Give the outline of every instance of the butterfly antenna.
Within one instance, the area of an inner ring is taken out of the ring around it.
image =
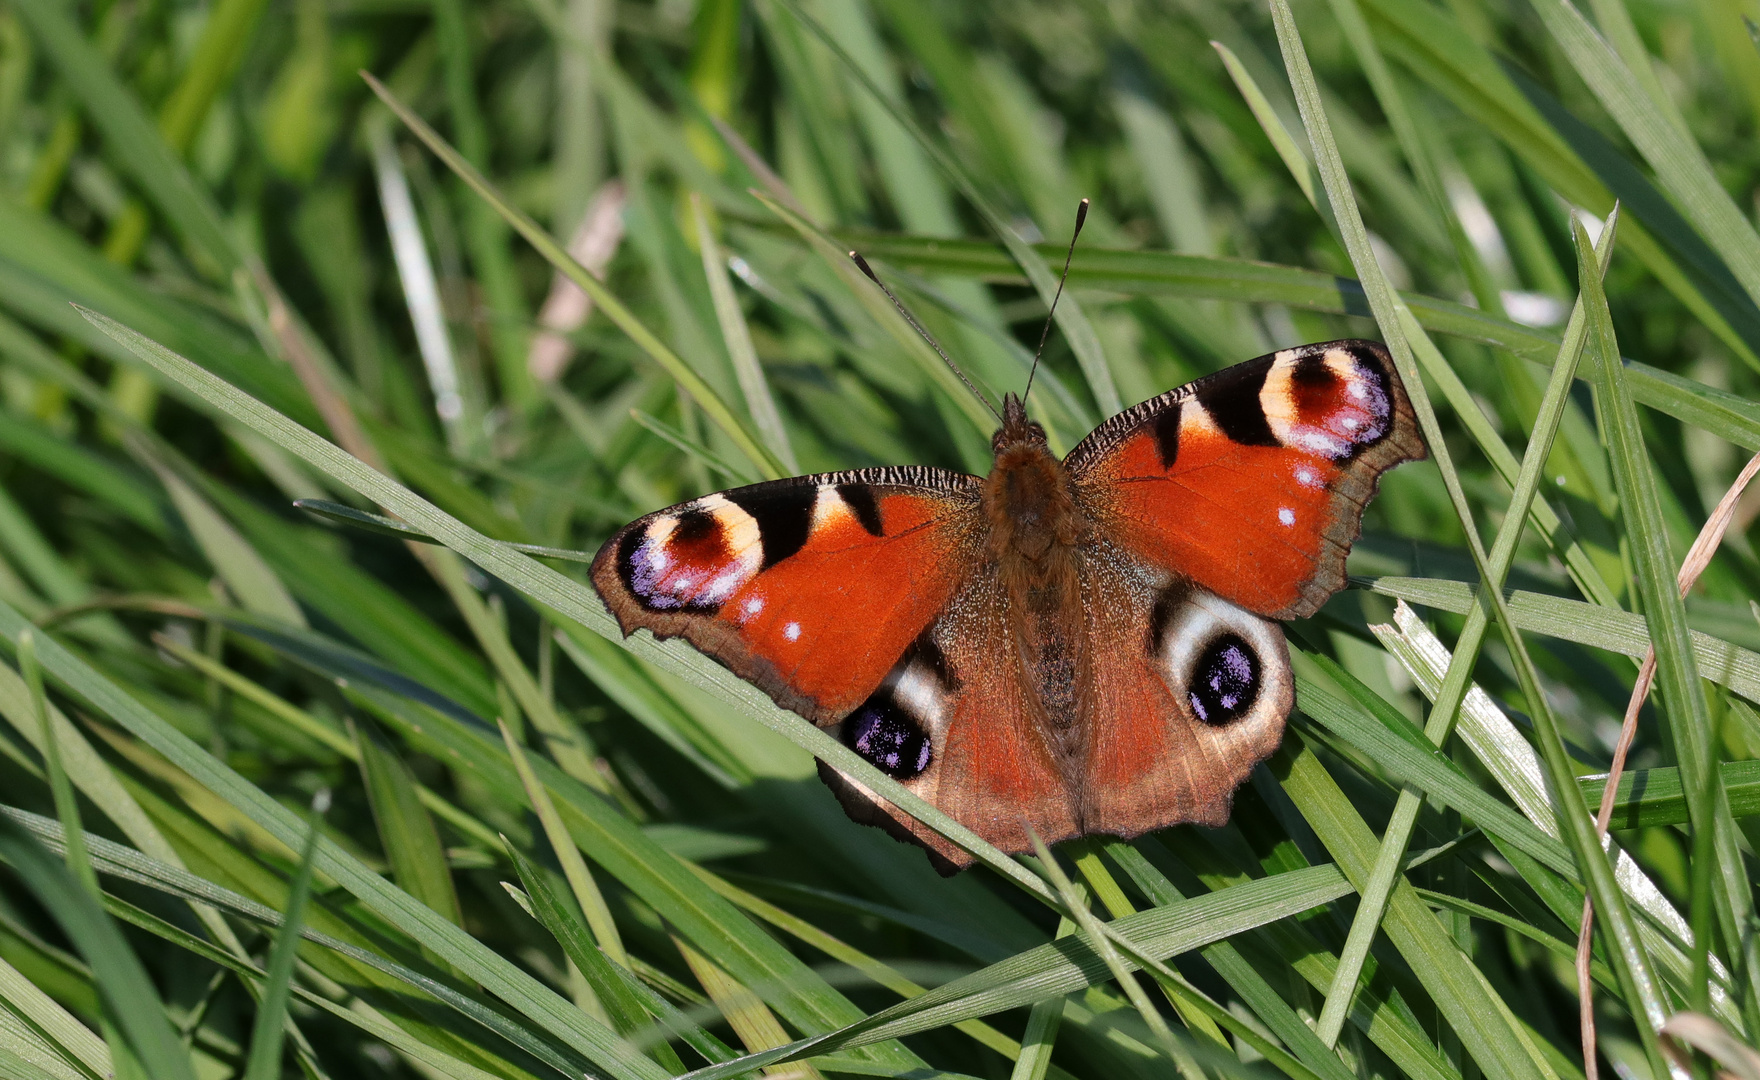
[[[858,267],[886,296],[906,321],[935,351],[967,388],[990,410],[1000,423],[1003,419],[988,399],[966,375],[934,338],[880,279],[861,254],[852,250],[848,254]]]
[[[1065,263],[1041,336],[1029,374],[1029,378],[1022,396],[1023,405],[1028,396],[1053,322],[1057,303],[1061,296],[1070,267],[1076,242],[1085,221],[1089,207],[1089,200],[1084,198],[1079,202],[1074,229],[1066,256]]]

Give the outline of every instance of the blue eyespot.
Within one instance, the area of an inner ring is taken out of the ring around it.
[[[902,780],[914,778],[927,769],[932,759],[930,740],[915,721],[897,705],[888,689],[882,688],[845,719],[842,726],[842,739],[851,749],[892,778]]]
[[[1235,634],[1223,634],[1207,645],[1195,664],[1188,690],[1188,701],[1196,717],[1205,724],[1217,727],[1226,726],[1250,711],[1256,699],[1261,683],[1260,661],[1245,640]]]

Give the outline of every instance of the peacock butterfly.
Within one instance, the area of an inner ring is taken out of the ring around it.
[[[779,480],[713,494],[642,517],[611,536],[592,562],[591,580],[627,635],[642,627],[661,638],[682,637],[787,708],[834,733],[856,753],[1005,852],[1030,851],[1029,826],[1049,843],[1093,832],[1129,837],[1178,823],[1223,824],[1240,781],[1278,746],[1295,693],[1281,620],[1309,616],[1345,584],[1345,559],[1382,471],[1426,454],[1406,392],[1383,345],[1350,339],[1278,351],[1200,379],[1115,415],[1058,461],[1019,397],[1007,394],[987,478],[922,466],[873,468]],[[855,780],[820,764],[820,772],[851,816],[927,846],[949,873],[971,857]]]

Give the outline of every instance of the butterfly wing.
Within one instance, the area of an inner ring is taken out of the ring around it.
[[[1089,549],[1083,585],[1088,664],[1084,697],[1078,797],[1082,831],[1130,837],[1178,823],[1225,824],[1234,792],[1255,765],[1277,749],[1294,696],[1290,660],[1281,627],[1182,577],[1139,562],[1126,551],[1101,542]]]
[[[1206,377],[1118,414],[1082,441],[1065,459],[1077,498],[1096,530],[1148,565],[1172,571],[1239,606],[1271,619],[1309,616],[1345,583],[1345,559],[1381,473],[1399,462],[1424,458],[1425,450],[1409,400],[1384,345],[1348,340],[1283,350]]]
[[[981,565],[951,599],[946,611],[927,629],[863,705],[842,722],[839,733],[844,743],[922,798],[1004,851],[1030,852],[1029,824],[1048,844],[1080,834],[1066,762],[1032,697],[1025,653],[1017,639],[1020,622],[1009,610],[1010,599],[993,561]],[[822,765],[819,770],[852,817],[929,848],[943,872],[969,865],[971,857],[857,782]]]
[[[862,470],[773,481],[707,496],[639,518],[608,540],[592,563],[591,580],[626,634],[645,627],[660,638],[681,637],[778,701],[818,724],[840,721],[864,702],[947,603],[976,558],[978,479],[946,470],[904,467]]]

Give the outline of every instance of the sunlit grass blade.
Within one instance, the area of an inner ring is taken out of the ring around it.
[[[1495,537],[1479,591],[1500,593],[1511,568],[1562,417],[1584,347],[1588,324],[1581,300],[1576,305],[1535,422],[1504,520]],[[1357,980],[1416,821],[1421,800],[1415,791],[1404,789],[1384,831],[1382,846],[1340,957],[1339,967],[1317,1025],[1318,1035],[1331,1046],[1342,1030]],[[1469,610],[1442,683],[1425,724],[1425,737],[1435,746],[1446,746],[1471,682],[1472,671],[1490,621],[1489,602],[1483,598]],[[1616,221],[1611,219],[1602,234],[1595,267],[1602,273],[1612,252]]]
[[[1683,604],[1675,583],[1675,562],[1657,499],[1650,459],[1623,371],[1605,296],[1585,288],[1592,321],[1598,411],[1608,443],[1631,549],[1637,588],[1649,620],[1648,630],[1656,647],[1658,692],[1670,720],[1668,726],[1687,793],[1695,844],[1695,875],[1690,916],[1695,934],[1696,975],[1706,972],[1713,934],[1719,933],[1741,978],[1746,1019],[1753,1024],[1760,1008],[1760,957],[1751,934],[1744,930],[1752,918],[1753,900],[1718,773],[1713,769],[1713,728],[1687,631]],[[1655,1014],[1662,1004],[1646,1001],[1646,1020],[1657,1029],[1665,1019]],[[1573,228],[1580,248],[1586,241],[1579,222]],[[1695,985],[1693,998],[1702,1005],[1704,992]]]
[[[17,657],[39,733],[38,746],[43,756],[57,814],[68,837],[66,859],[68,871],[95,897],[100,890],[84,843],[84,832],[73,787],[62,762],[60,741],[51,720],[36,648],[36,632],[26,629],[17,638]]]
[[[1524,815],[1548,836],[1562,836],[1549,796],[1544,766],[1527,739],[1481,689],[1473,687],[1463,705],[1459,734]],[[1692,935],[1689,925],[1654,880],[1622,847],[1615,851],[1614,878],[1644,921],[1637,923],[1638,934],[1653,957],[1674,977],[1677,986],[1685,986],[1692,978],[1685,948]],[[1434,697],[1448,662],[1448,651],[1403,602],[1395,611],[1395,625],[1370,628],[1409,673],[1425,695]],[[1619,820],[1654,820],[1677,824],[1688,821],[1684,796],[1676,770],[1652,770],[1644,785],[1622,786],[1632,796],[1617,807]],[[1722,985],[1713,991],[1720,1014],[1736,1016],[1728,992],[1728,972],[1719,963],[1713,970]],[[1742,763],[1724,765],[1725,777],[1733,779],[1732,804],[1739,788],[1743,806],[1751,796]],[[1577,781],[1588,802],[1596,804],[1603,781],[1590,777]],[[1565,922],[1578,916],[1574,898],[1560,916]]]

